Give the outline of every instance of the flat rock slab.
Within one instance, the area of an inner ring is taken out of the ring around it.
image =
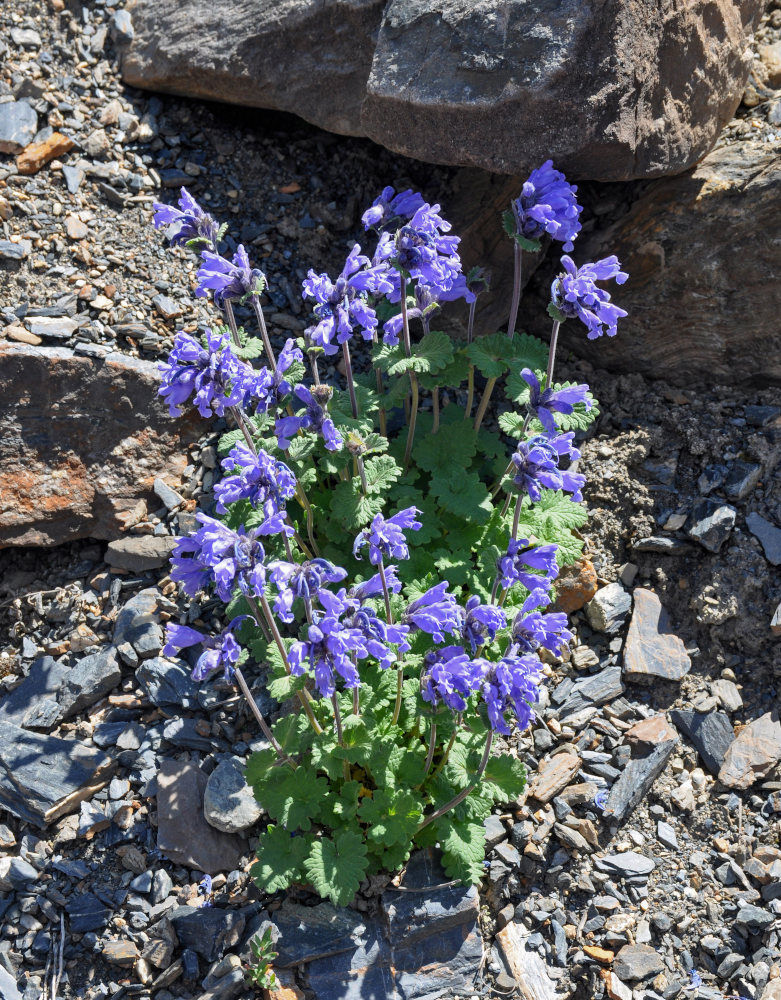
[[[761,543],[766,558],[772,565],[781,565],[781,529],[756,513],[752,512],[747,516],[746,523],[751,532]]]
[[[43,347],[0,341],[0,391],[7,402],[0,451],[4,480],[0,503],[0,545],[56,545],[78,538],[115,539],[121,534],[122,517],[143,498],[154,504],[153,484],[162,470],[175,476],[184,468],[186,446],[196,438],[199,425],[193,414],[173,420],[157,395],[161,378],[155,364],[114,352],[102,360],[75,354],[65,347]]]
[[[479,899],[475,886],[439,887],[448,880],[432,851],[422,851],[412,856],[400,884],[402,891],[387,890],[382,897],[382,919],[362,919],[354,911],[337,909],[324,902],[311,909],[286,901],[272,918],[280,934],[276,947],[280,954],[275,964],[282,968],[306,964],[309,986],[318,1000],[356,1000],[373,995],[388,1000],[430,1000],[466,989],[483,961],[483,945],[478,925]]]
[[[580,768],[581,760],[576,754],[561,753],[541,762],[539,770],[529,786],[529,796],[543,803],[547,803],[568,785]]]
[[[678,742],[677,738],[657,745],[650,753],[630,760],[611,789],[602,815],[620,823],[628,818],[665,768]]]
[[[210,963],[221,958],[225,951],[237,945],[244,930],[246,919],[239,910],[227,910],[217,907],[203,907],[181,906],[169,913],[169,920],[175,931],[180,945],[185,948],[190,948]]]
[[[655,869],[656,865],[653,859],[634,851],[630,851],[599,858],[595,858],[594,863],[598,870],[609,873],[615,877],[621,878],[648,875]]]
[[[761,0],[744,0],[739,9],[728,0],[715,0],[715,9],[689,5],[657,7],[634,0],[608,0],[603,5],[551,5],[538,0],[492,0],[478,5],[448,0],[433,5],[413,0],[257,0],[250,19],[242,7],[225,0],[136,0],[131,9],[133,36],[122,55],[124,82],[138,87],[292,112],[327,130],[370,138],[395,151],[424,161],[476,167],[497,173],[524,173],[549,157],[579,178],[618,180],[676,173],[699,161],[739,104],[751,64],[747,52],[750,35],[763,8]]]
[[[211,875],[236,869],[242,855],[246,850],[246,843],[240,836],[220,832],[208,825],[203,814],[203,799],[208,777],[193,763],[162,759],[158,777],[158,849],[172,861],[192,867]]]
[[[24,101],[0,103],[0,153],[18,153],[33,140],[38,128],[36,111],[30,104]]]
[[[693,743],[705,765],[713,775],[718,776],[726,754],[735,738],[733,728],[727,715],[717,711],[702,713],[690,710],[679,710],[675,709],[670,712],[671,718],[676,727]]]
[[[744,728],[728,749],[717,778],[729,788],[744,789],[749,788],[754,782],[766,776],[781,759],[781,726],[778,711],[774,710],[765,714]]]
[[[164,711],[177,714],[183,709],[197,709],[199,705],[197,683],[192,679],[191,672],[182,662],[156,657],[143,662],[136,671],[136,678],[152,703]]]
[[[654,949],[647,945],[624,945],[616,956],[612,969],[621,981],[634,982],[649,979],[664,971],[665,967],[661,957]]]
[[[11,723],[0,720],[0,806],[14,815],[39,827],[44,827],[56,819],[76,810],[80,802],[88,799],[108,783],[114,769],[114,761],[101,751],[86,747],[75,741],[30,732]]]
[[[527,940],[531,932],[521,923],[512,921],[496,934],[496,941],[505,962],[518,987],[522,1000],[558,1000],[562,995],[556,989],[555,982],[549,977],[547,965],[538,952],[527,945]]]
[[[658,678],[677,682],[690,671],[691,661],[680,638],[670,631],[668,615],[655,593],[645,588],[636,588],[634,592],[634,608],[625,645],[623,666],[624,678],[633,681]]]

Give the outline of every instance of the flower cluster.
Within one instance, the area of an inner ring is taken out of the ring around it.
[[[325,405],[333,392],[328,386],[315,386],[308,388],[302,385],[297,385],[292,394],[305,405],[305,410],[298,414],[277,419],[275,429],[278,445],[281,449],[286,450],[290,447],[291,440],[299,431],[310,430],[323,437],[326,449],[336,452],[342,448],[343,440],[328,413]]]
[[[541,587],[547,588],[559,573],[556,558],[557,545],[553,544],[534,545],[524,538],[510,540],[506,554],[497,560],[498,575],[502,587],[508,588],[518,583],[532,591]]]
[[[371,526],[357,534],[353,548],[353,553],[357,558],[361,549],[368,545],[369,549],[369,561],[374,565],[381,565],[385,559],[409,559],[409,550],[403,530],[420,530],[422,524],[415,518],[419,511],[415,506],[404,509],[386,520],[381,514],[377,514],[372,521]]]
[[[564,270],[554,281],[551,288],[551,304],[553,313],[561,319],[574,318],[580,319],[588,329],[587,339],[596,339],[604,333],[611,337],[616,335],[618,319],[627,315],[626,311],[612,303],[610,293],[598,286],[595,282],[613,279],[620,285],[628,279],[628,274],[620,270],[619,260],[614,256],[577,268],[571,258],[565,255],[561,260]]]
[[[512,204],[518,235],[522,236],[527,243],[526,249],[539,249],[539,242],[545,234],[562,243],[566,252],[573,249],[573,242],[581,228],[579,218],[582,208],[576,201],[577,187],[569,184],[563,174],[554,168],[552,161],[548,160],[541,167],[534,170],[522,187],[521,195]]]
[[[226,513],[228,504],[247,499],[253,507],[262,508],[267,517],[285,510],[285,504],[296,494],[296,478],[287,465],[262,449],[254,453],[244,444],[238,443],[222,462],[223,471],[236,473],[225,476],[214,488],[217,513]]]
[[[519,490],[527,494],[533,502],[540,502],[542,495],[542,489],[560,490],[571,493],[574,501],[578,502],[582,501],[582,488],[585,483],[585,475],[558,468],[560,461],[565,458],[572,462],[580,458],[580,451],[573,446],[574,432],[569,432],[556,435],[536,435],[525,441],[520,441],[511,459],[515,470],[513,480]]]
[[[527,405],[531,413],[538,418],[549,434],[556,434],[557,426],[553,413],[572,414],[576,405],[583,404],[588,412],[592,405],[588,392],[588,386],[584,384],[572,386],[557,390],[551,387],[541,388],[539,379],[531,369],[525,368],[521,372],[521,376],[529,387],[529,397]]]
[[[153,203],[154,215],[153,221],[155,229],[165,226],[170,227],[167,236],[172,246],[183,243],[200,242],[215,250],[220,236],[220,226],[209,214],[205,212],[185,188],[181,188],[178,209],[173,206],[160,203]]]
[[[197,661],[192,673],[193,680],[200,682],[206,679],[215,671],[222,668],[225,682],[230,682],[242,650],[232,632],[248,616],[239,616],[232,620],[224,631],[217,636],[207,636],[187,626],[168,624],[166,631],[166,643],[162,651],[163,656],[174,656],[183,649],[198,645],[204,648]]]
[[[248,255],[244,247],[240,244],[230,262],[219,254],[204,250],[201,255],[202,265],[197,274],[196,296],[207,297],[211,290],[215,303],[222,308],[226,300],[243,300],[249,297],[261,295],[266,285],[264,273],[257,269],[251,267]]]

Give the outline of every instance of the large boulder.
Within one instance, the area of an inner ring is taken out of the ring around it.
[[[574,255],[579,264],[615,253],[630,276],[625,285],[611,288],[615,301],[629,312],[614,339],[603,337],[596,346],[585,338],[585,328],[575,321],[567,322],[562,328],[564,346],[598,361],[601,367],[659,377],[678,384],[694,381],[780,383],[781,379],[781,297],[777,275],[781,272],[781,209],[778,198],[781,181],[781,159],[768,145],[755,140],[716,147],[696,168],[679,177],[652,182],[627,213],[608,228],[579,238]],[[543,299],[524,308],[524,315],[544,317]],[[542,296],[549,288],[547,280],[540,290]]]
[[[239,4],[225,0],[133,0],[134,36],[123,56],[125,82],[139,87],[292,112],[319,126],[343,134],[368,136],[391,149],[430,162],[480,167],[495,172],[523,174],[549,156],[572,176],[603,180],[655,177],[686,170],[708,151],[737,106],[749,72],[748,38],[764,5],[761,0],[606,0],[590,5],[574,0],[388,0],[256,0]]]
[[[67,348],[33,347],[0,340],[0,397],[6,401],[0,447],[2,482],[0,489],[0,548],[10,545],[54,545],[82,537],[113,539],[121,533],[122,515],[134,507],[141,498],[152,498],[155,477],[180,474],[186,462],[185,448],[198,436],[199,422],[188,417],[173,420],[157,394],[160,378],[155,364],[113,352],[103,360],[77,355]]]

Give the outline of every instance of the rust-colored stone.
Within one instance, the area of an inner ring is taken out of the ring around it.
[[[548,760],[541,762],[539,770],[529,787],[529,796],[534,798],[543,803],[547,803],[564,788],[579,770],[581,763],[580,759],[576,754],[560,753]]]
[[[660,714],[642,720],[634,725],[626,732],[625,737],[627,743],[634,748],[648,749],[668,741],[677,739],[677,732],[667,721],[664,715]]]
[[[766,776],[781,759],[781,727],[778,710],[774,710],[760,717],[743,729],[728,749],[718,776],[720,781],[729,788],[746,789],[756,781]]]
[[[583,947],[584,953],[595,960],[603,964],[610,964],[614,959],[615,955],[613,951],[596,946],[587,945]]]
[[[7,402],[0,446],[0,468],[4,469],[0,497],[0,548],[9,545],[56,545],[78,538],[117,539],[121,534],[123,514],[133,509],[141,498],[157,504],[152,490],[155,478],[164,472],[176,476],[185,466],[187,445],[196,439],[202,424],[193,414],[174,420],[158,396],[159,374],[154,364],[115,353],[102,360],[78,355],[65,348],[35,346],[0,340],[0,393]]]
[[[657,595],[651,590],[644,588],[636,588],[633,592],[634,606],[625,646],[623,671],[625,679],[638,680],[659,678],[677,682],[690,671],[691,663],[682,640],[670,630],[668,616]]]
[[[38,172],[50,161],[71,151],[75,144],[72,139],[55,131],[49,138],[40,142],[30,144],[17,156],[16,161],[17,168],[21,174],[30,175]]]
[[[570,614],[583,608],[596,594],[598,587],[597,573],[589,558],[583,557],[571,566],[567,566],[562,569],[555,583],[556,595],[555,610]]]
[[[264,992],[264,1000],[304,1000],[305,993],[298,987],[292,970],[285,969],[281,970],[274,970],[276,979],[276,987],[270,990],[265,988]]]

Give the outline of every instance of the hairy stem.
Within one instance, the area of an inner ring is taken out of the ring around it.
[[[430,769],[434,754],[437,730],[436,722],[432,720],[430,728],[428,751],[424,767],[424,774],[423,781],[424,781]]]
[[[405,472],[408,470],[414,441],[419,399],[419,390],[417,377],[415,373],[410,370],[409,375],[412,397],[410,412],[408,433],[403,467]]]
[[[467,399],[465,407],[465,411],[464,420],[469,420],[473,406],[474,392],[475,384],[474,386],[475,369],[474,365],[470,362],[468,376]]]
[[[264,593],[260,599],[263,612],[275,643],[282,659],[285,670],[289,676],[291,673],[286,650],[267,599]],[[307,690],[297,692],[297,695],[307,715],[311,726],[317,734],[322,733],[322,728],[315,717],[311,707],[311,697]]]
[[[231,299],[223,299],[223,308],[234,343],[237,347],[241,347],[241,343],[239,335],[238,329],[233,310]]]
[[[436,433],[439,429],[440,419],[440,405],[439,388],[436,386],[432,392],[433,418],[432,433]]]
[[[364,497],[368,494],[368,485],[365,473],[365,467],[361,456],[356,456],[356,464],[361,482],[362,493]]]
[[[551,336],[545,388],[550,388],[552,384],[559,329],[561,324],[559,320],[554,320]]]
[[[513,240],[514,258],[514,281],[510,312],[507,333],[511,339],[515,331],[521,294],[522,278],[522,251],[516,240]],[[516,218],[516,226],[518,223],[518,216],[514,203],[513,206],[513,212]]]
[[[455,725],[451,736],[445,749],[442,757],[432,775],[432,781],[441,771],[447,762],[451,750],[455,742],[459,725]],[[459,723],[460,725],[460,712],[459,714]]]
[[[251,297],[252,306],[260,329],[266,355],[271,369],[276,369],[276,358],[271,345],[261,305],[257,294]]]
[[[478,767],[478,771],[470,784],[446,804],[429,816],[424,818],[418,826],[416,833],[418,833],[429,824],[439,818],[450,810],[454,808],[468,797],[480,781],[487,765],[490,754],[493,736],[493,730],[489,730],[482,758]]]
[[[474,427],[475,431],[479,430],[486,412],[494,388],[498,378],[490,378],[487,383],[475,418]]]
[[[358,407],[355,388],[351,358],[348,342],[346,340],[342,345],[346,379],[349,393],[353,417],[358,418]]]
[[[258,454],[255,444],[243,413],[238,406],[232,406],[228,408],[241,431],[250,450],[254,455]]]
[[[295,769],[295,764],[291,758],[285,753],[266,722],[253,697],[241,670],[237,666],[234,671],[234,675],[239,686],[251,711],[259,725],[264,735],[280,757],[282,761],[288,764]]]

